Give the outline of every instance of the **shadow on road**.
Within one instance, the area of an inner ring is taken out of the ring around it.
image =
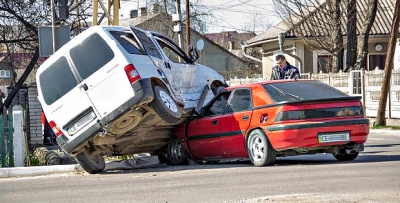
[[[377,147],[375,148],[383,147],[381,148],[387,147],[391,147],[400,146],[400,142],[399,144],[387,144],[373,145],[365,145],[365,147],[369,147],[373,148]]]
[[[278,157],[275,164],[275,167],[283,166],[300,165],[317,165],[340,164],[369,163],[378,162],[385,162],[400,161],[400,155],[381,155],[373,154],[376,152],[363,152],[353,161],[345,161],[339,162],[330,154],[305,155],[288,157]],[[100,174],[106,175],[117,174],[139,173],[158,172],[172,172],[190,170],[199,170],[218,169],[227,168],[250,167],[254,167],[250,161],[232,161],[230,162],[224,162],[220,163],[188,165],[176,166],[170,166],[162,164],[157,167],[128,170],[123,170],[107,171]]]

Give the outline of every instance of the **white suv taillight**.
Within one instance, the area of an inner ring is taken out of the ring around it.
[[[59,127],[56,125],[54,121],[50,121],[49,124],[54,133],[55,133],[56,137],[57,137],[63,134]]]
[[[132,64],[130,64],[125,67],[125,71],[130,82],[131,83],[133,83],[138,80],[141,79],[141,78],[139,74],[135,68]]]

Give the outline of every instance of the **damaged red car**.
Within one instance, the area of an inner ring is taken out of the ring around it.
[[[225,88],[206,105],[198,111],[190,121],[177,127],[173,133],[173,137],[168,146],[167,156],[172,165],[184,164],[189,158],[200,161],[210,161],[250,159],[255,166],[273,165],[277,157],[322,153],[331,153],[338,161],[347,161],[354,160],[363,149],[369,133],[369,121],[364,115],[361,97],[350,96],[324,83],[312,80],[284,80],[247,84]]]

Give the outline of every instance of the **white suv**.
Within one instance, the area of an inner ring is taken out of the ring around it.
[[[163,146],[167,145],[170,137],[170,130],[187,119],[203,95],[208,95],[206,100],[213,96],[212,91],[226,84],[222,76],[210,68],[195,63],[196,54],[187,55],[168,38],[160,34],[139,29],[135,27],[103,26],[96,26],[88,29],[74,38],[55,53],[41,65],[37,72],[36,78],[38,90],[38,97],[49,123],[57,137],[57,141],[64,151],[74,156],[84,169],[90,173],[96,173],[104,170],[105,165],[103,156],[110,156],[140,153],[154,153]],[[208,94],[204,91],[205,87],[210,90]]]

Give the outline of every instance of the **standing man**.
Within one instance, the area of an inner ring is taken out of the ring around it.
[[[284,55],[280,54],[281,55],[277,55],[275,59],[277,63],[277,65],[272,68],[272,72],[270,80],[290,79],[300,79],[300,74],[298,68],[292,65],[287,62]]]

